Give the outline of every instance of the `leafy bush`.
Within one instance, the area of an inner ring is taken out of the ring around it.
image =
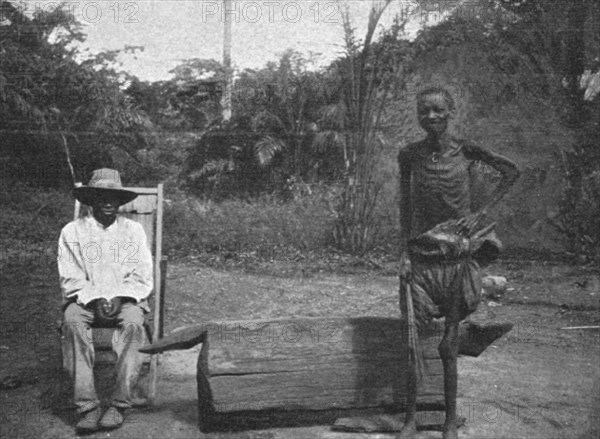
[[[561,208],[561,220],[559,230],[567,236],[571,251],[584,256],[590,261],[600,262],[600,228],[597,223],[600,216],[600,169],[582,178],[580,188],[567,187]]]
[[[53,189],[39,189],[20,183],[9,183],[5,178],[0,186],[0,231],[2,238],[0,242],[0,276],[3,284],[12,278],[21,283],[26,281],[32,273],[40,269],[45,270],[49,268],[55,277],[56,270],[57,244],[60,231],[65,224],[72,219],[73,209],[73,200],[67,191],[61,191]]]
[[[17,241],[31,244],[49,241],[57,241],[59,233],[63,226],[72,219],[73,205],[73,198],[66,192],[50,189],[41,190],[22,184],[2,185],[0,192],[0,205],[2,209],[2,215],[0,215],[0,229],[4,242]]]
[[[213,199],[255,196],[273,191],[279,191],[286,197],[290,180],[312,183],[338,179],[343,161],[342,147],[327,134],[328,117],[322,117],[327,104],[340,100],[335,97],[339,84],[339,79],[325,71],[317,73],[307,69],[308,61],[295,51],[285,51],[277,65],[271,64],[257,71],[247,69],[242,72],[236,82],[237,92],[233,98],[235,112],[229,121],[213,120],[189,152],[182,175],[188,188],[197,195],[209,196]]]
[[[33,185],[58,187],[85,179],[89,172],[100,167],[112,167],[114,163],[123,163],[115,153],[128,157],[132,162],[139,162],[138,153],[153,146],[152,125],[146,114],[138,110],[129,96],[122,92],[118,73],[108,67],[119,52],[101,53],[92,58],[80,62],[76,61],[76,50],[68,46],[83,39],[81,28],[64,6],[55,3],[52,11],[37,10],[30,16],[14,2],[1,2],[0,9],[4,20],[0,30],[0,94],[2,98],[0,109],[0,128],[4,134],[0,148],[3,159],[3,172]],[[57,38],[47,38],[56,33]]]

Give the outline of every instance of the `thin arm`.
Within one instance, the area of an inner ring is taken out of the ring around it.
[[[520,176],[520,171],[515,163],[511,160],[501,155],[475,145],[469,145],[465,155],[474,160],[478,160],[490,166],[496,170],[501,174],[501,181],[490,196],[489,200],[481,209],[482,212],[486,212],[505,196],[510,188]]]

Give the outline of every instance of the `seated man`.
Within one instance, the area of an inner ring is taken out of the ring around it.
[[[124,409],[132,407],[134,390],[145,355],[137,351],[145,343],[144,316],[149,310],[147,299],[153,287],[152,257],[147,245],[145,232],[140,224],[124,217],[117,216],[118,207],[133,200],[138,194],[123,189],[118,171],[110,169],[101,169],[94,171],[88,185],[75,188],[73,194],[80,202],[92,207],[93,215],[72,221],[63,228],[59,240],[58,267],[63,300],[64,322],[62,330],[63,365],[74,381],[74,401],[81,418],[76,426],[77,432],[90,432],[102,428],[110,429],[119,427],[124,422]],[[94,350],[91,327],[95,322],[104,325],[112,323],[117,327],[118,337],[113,337],[113,348],[117,355],[116,372],[116,386],[112,396],[111,406],[103,416],[95,389],[93,369],[94,361]]]

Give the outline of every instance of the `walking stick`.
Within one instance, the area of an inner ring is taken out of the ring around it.
[[[400,283],[402,307],[402,312],[406,315],[402,316],[405,320],[405,330],[403,331],[406,335],[405,339],[407,344],[408,356],[409,377],[413,377],[417,379],[421,379],[424,372],[424,367],[423,360],[420,354],[418,329],[415,317],[411,287],[410,282],[401,278]]]

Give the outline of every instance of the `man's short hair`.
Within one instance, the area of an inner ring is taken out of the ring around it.
[[[441,94],[446,102],[450,110],[454,110],[455,106],[455,101],[451,94],[446,88],[439,86],[432,86],[424,89],[420,91],[417,95],[417,104],[423,101],[426,96],[434,94]]]

